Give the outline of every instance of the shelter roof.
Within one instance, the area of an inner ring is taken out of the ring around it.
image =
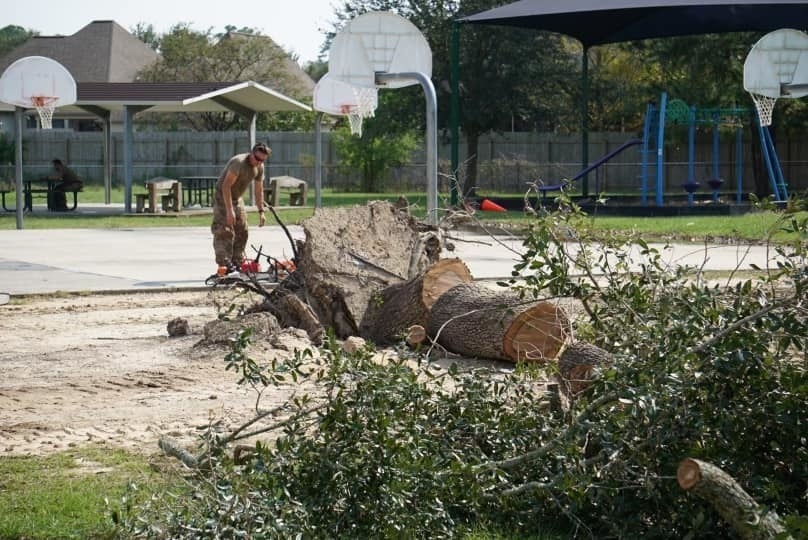
[[[523,27],[560,33],[576,38],[586,47],[600,44],[686,35],[748,31],[765,32],[781,28],[808,29],[808,0],[802,0],[627,0],[522,0],[460,19],[462,22]]]
[[[76,104],[58,108],[59,113],[93,112],[106,111],[113,112],[122,111],[125,105],[139,107],[150,112],[235,112],[241,114],[256,112],[311,111],[311,107],[283,94],[253,81],[240,82],[172,83],[111,83],[77,82],[77,99]],[[0,110],[13,110],[13,106],[0,103]]]

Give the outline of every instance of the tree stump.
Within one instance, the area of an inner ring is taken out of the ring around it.
[[[393,343],[407,333],[408,328],[414,325],[427,326],[429,318],[429,312],[436,300],[455,285],[472,281],[472,276],[464,262],[456,258],[440,260],[431,266],[422,274],[406,282],[394,284],[378,292],[372,297],[359,327],[360,335],[378,345],[385,345]]]
[[[520,362],[541,362],[554,359],[568,338],[569,322],[563,310],[554,303],[539,301],[527,302],[511,290],[493,290],[477,283],[464,283],[451,288],[436,300],[430,313],[428,335],[449,351],[466,356]]]
[[[772,539],[786,530],[775,512],[765,510],[729,475],[719,468],[709,463],[691,458],[687,458],[678,464],[677,479],[681,488],[695,494],[711,504],[724,520],[744,539]]]
[[[415,220],[387,202],[375,200],[362,207],[317,209],[314,215],[302,223],[307,238],[300,252],[295,275],[302,287],[294,292],[305,302],[310,305],[322,325],[333,328],[339,338],[358,334],[358,328],[372,299],[377,292],[391,285],[407,281],[413,268],[422,271],[438,259],[440,249],[423,240]]]

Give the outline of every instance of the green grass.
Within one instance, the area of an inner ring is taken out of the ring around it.
[[[124,451],[94,446],[88,446],[48,456],[0,457],[0,538],[50,539],[55,538],[98,539],[114,537],[114,525],[106,499],[114,509],[119,504],[129,482],[146,483],[157,489],[163,482],[162,478],[152,471],[144,458]]]
[[[170,213],[153,215],[149,214],[133,215],[91,215],[71,212],[57,213],[47,213],[39,212],[35,214],[26,214],[23,220],[25,229],[102,228],[110,229],[131,228],[211,226],[211,214],[189,215],[179,215]],[[398,194],[336,193],[330,190],[323,190],[321,196],[324,207],[360,205],[372,200],[386,200],[392,202],[398,198]],[[296,209],[292,208],[278,209],[279,216],[284,224],[296,224],[313,214],[313,208]],[[79,194],[79,207],[84,203],[104,203],[105,195],[102,186],[87,186],[83,192]],[[425,214],[426,196],[422,193],[405,194],[412,205],[416,206],[416,214]],[[16,213],[0,211],[0,230],[16,229]],[[124,201],[123,188],[112,190],[110,199],[112,203],[120,204]],[[9,193],[6,197],[6,206],[11,210],[16,203],[14,195]],[[267,219],[270,225],[275,224],[272,216],[268,214]],[[314,198],[311,194],[308,203],[313,206]]]
[[[749,241],[760,241],[766,239],[782,217],[782,213],[762,211],[730,216],[627,217],[607,216],[590,216],[581,226],[596,234],[617,231],[640,233],[646,240],[662,239],[697,241],[722,238],[736,238]],[[155,215],[86,215],[68,212],[64,213],[42,213],[24,216],[24,226],[28,229],[84,228],[126,228],[210,226],[210,214],[194,215],[175,215],[170,213]],[[362,204],[372,200],[385,200],[393,202],[398,198],[398,194],[339,193],[326,188],[321,195],[323,207],[348,206]],[[536,218],[527,217],[521,212],[478,212],[475,217],[485,223],[496,224],[506,224],[512,228],[525,228]],[[283,224],[296,224],[312,215],[313,209],[284,208],[277,211]],[[104,203],[104,189],[99,186],[88,186],[80,196],[79,204],[85,202]],[[426,198],[424,193],[406,193],[415,215],[421,217],[425,216]],[[16,215],[12,212],[0,212],[0,230],[16,229]],[[111,201],[119,203],[123,201],[123,188],[117,188],[111,192]],[[774,241],[782,242],[795,240],[795,236],[782,233],[773,236]],[[7,207],[12,208],[14,197],[10,193],[7,197]],[[269,214],[267,223],[274,224],[274,218]],[[308,203],[313,205],[313,193]],[[805,212],[797,215],[805,218]],[[439,206],[445,203],[441,200]]]

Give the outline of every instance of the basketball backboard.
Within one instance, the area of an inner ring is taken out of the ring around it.
[[[0,77],[0,101],[24,108],[35,108],[34,98],[51,98],[56,107],[75,103],[77,97],[75,80],[67,69],[58,62],[50,58],[39,56],[29,56],[20,59],[11,64]]]
[[[744,89],[752,94],[776,99],[783,97],[797,98],[808,95],[808,90],[796,88],[792,91],[787,89],[789,84],[802,85],[808,82],[808,34],[795,29],[780,29],[764,35],[752,48],[745,59],[743,78]]]
[[[32,108],[36,109],[40,119],[40,126],[44,129],[50,129],[54,110],[56,107],[73,104],[77,98],[76,84],[74,79],[67,69],[55,60],[40,56],[28,56],[20,59],[11,64],[0,77],[0,101],[20,107],[28,109]]]
[[[361,87],[378,87],[397,88],[417,84],[417,81],[409,79],[397,79],[377,86],[376,73],[396,73],[419,72],[431,78],[432,66],[432,54],[428,42],[419,29],[406,19],[392,12],[368,12],[353,19],[335,36],[329,54],[329,72],[333,78],[351,85]]]
[[[343,81],[338,80],[326,73],[315,86],[313,94],[313,109],[333,115],[346,115],[366,106],[374,112],[378,105],[378,92],[376,88],[361,89]],[[369,103],[365,104],[361,103],[360,93],[367,93]]]

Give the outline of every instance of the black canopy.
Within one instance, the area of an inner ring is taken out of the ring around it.
[[[581,42],[585,50],[595,45],[653,38],[747,31],[767,32],[782,28],[808,29],[808,0],[644,0],[521,0],[516,2],[469,16],[457,21],[463,23],[511,26],[561,33],[575,38]],[[588,73],[587,54],[582,59],[583,100],[582,107],[582,168],[588,166]],[[453,119],[452,132],[452,170],[457,168],[457,123]],[[457,111],[457,81],[453,79],[452,110]],[[582,183],[584,196],[588,193],[587,180],[585,176]],[[452,52],[453,73],[457,65],[457,54]]]
[[[771,1],[749,0],[649,0],[645,1],[627,0],[522,0],[463,18],[465,23],[504,25],[556,32],[576,38],[586,48],[595,45],[652,38],[745,31],[758,31],[765,32],[782,28],[792,28],[803,30],[808,28],[808,0],[781,0]]]

